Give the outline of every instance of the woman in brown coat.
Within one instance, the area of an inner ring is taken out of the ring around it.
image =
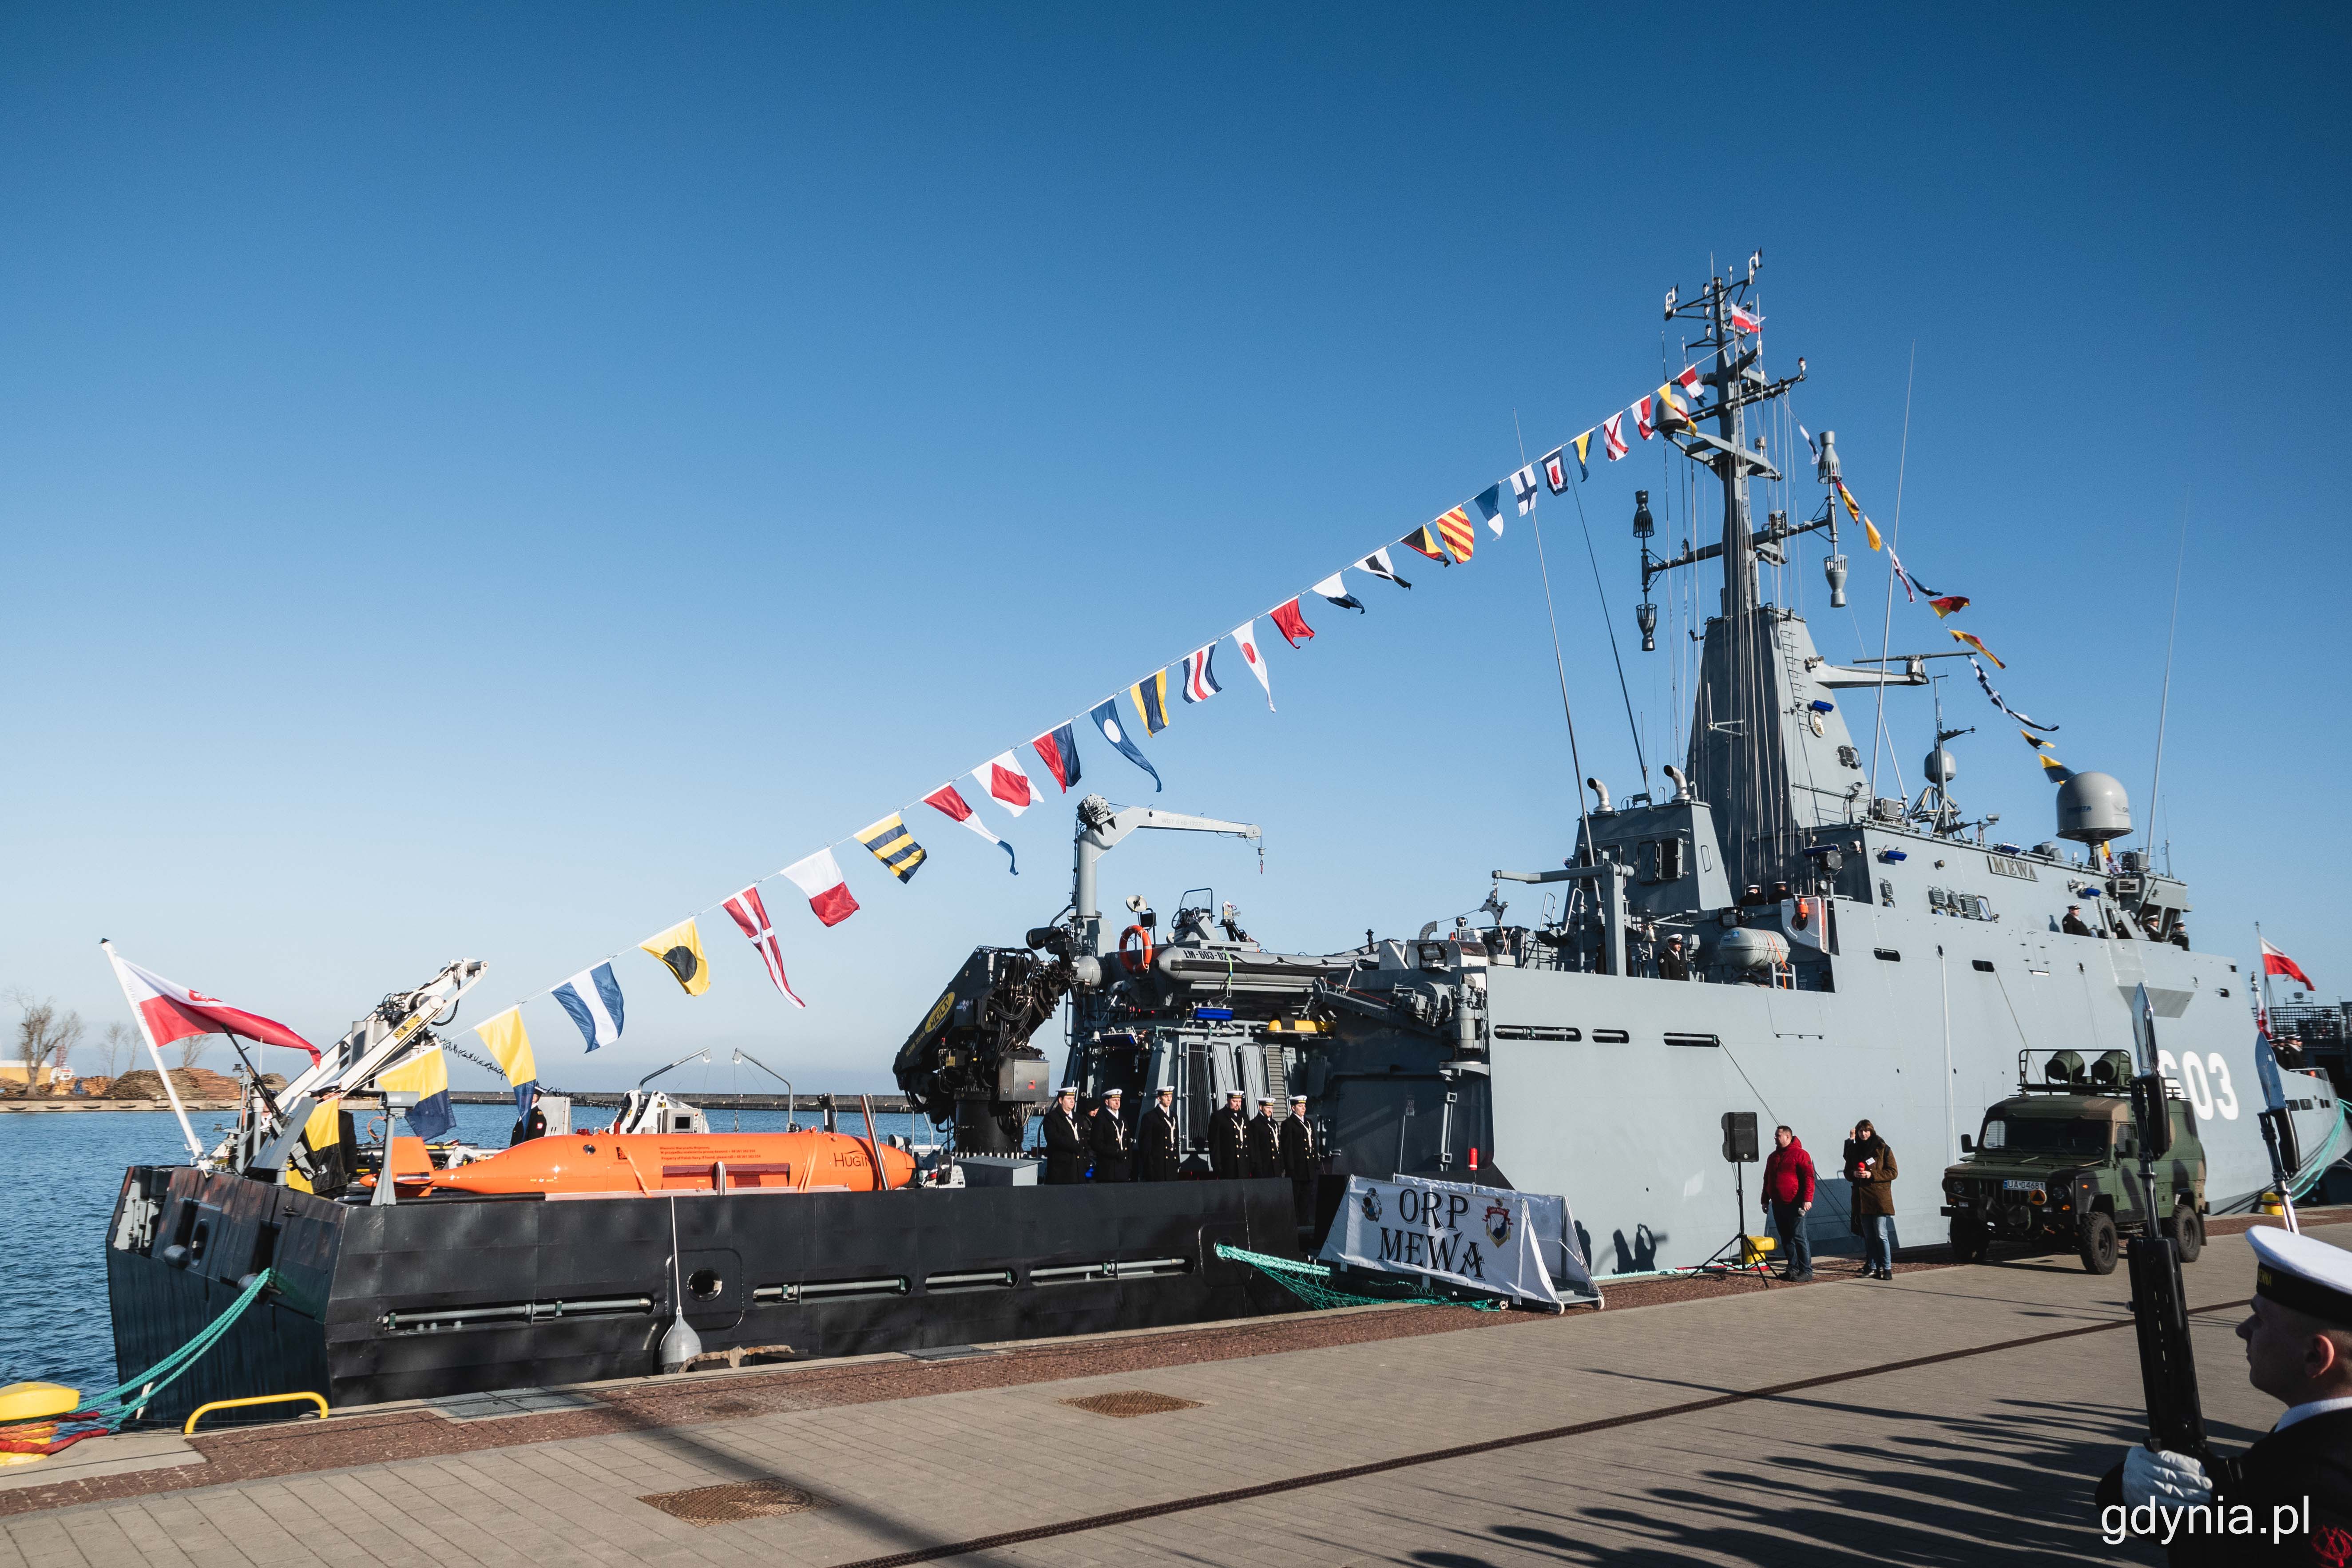
[[[1895,1202],[1892,1188],[1899,1172],[1893,1150],[1877,1134],[1869,1120],[1858,1122],[1844,1147],[1844,1174],[1851,1185],[1853,1229],[1865,1238],[1865,1277],[1892,1280]]]

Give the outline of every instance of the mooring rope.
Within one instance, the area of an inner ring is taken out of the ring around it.
[[[273,1269],[263,1269],[247,1280],[236,1300],[188,1342],[147,1370],[66,1415],[0,1426],[0,1452],[54,1454],[85,1438],[117,1431],[132,1409],[142,1407],[190,1370],[198,1360],[223,1338],[245,1312],[278,1279]],[[32,1426],[50,1427],[79,1422],[91,1423],[89,1428],[62,1437],[34,1441],[12,1436]]]

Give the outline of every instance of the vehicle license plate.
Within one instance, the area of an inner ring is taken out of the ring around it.
[[[2005,1180],[2002,1184],[2005,1191],[2030,1191],[2040,1187],[2042,1184],[2030,1180]]]

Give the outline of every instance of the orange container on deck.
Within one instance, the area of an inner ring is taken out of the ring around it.
[[[867,1191],[908,1185],[916,1173],[913,1155],[887,1145],[879,1148],[881,1169],[876,1172],[873,1152],[864,1140],[846,1134],[812,1131],[787,1133],[623,1134],[587,1133],[540,1138],[492,1156],[434,1173],[432,1189],[489,1194],[540,1192],[548,1195],[704,1191],[847,1189]],[[402,1186],[410,1179],[395,1165]]]

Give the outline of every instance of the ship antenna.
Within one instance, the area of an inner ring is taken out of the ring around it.
[[[2156,816],[2168,710],[2168,693],[2174,657],[2189,514],[2189,486],[2184,486],[2176,566],[2176,576],[2159,709],[2159,720],[2148,800],[2147,837],[2149,869],[2155,868]]]
[[[1571,487],[1595,583],[1596,595],[1604,626],[1608,633],[1620,685],[1644,793],[1649,791],[1645,753],[1639,725],[1630,700],[1630,691],[1614,631],[1614,623],[1610,615],[1607,595],[1598,566],[1597,556],[1591,539],[1589,526],[1581,502],[1580,489]],[[1527,461],[1523,436],[1517,414],[1515,408],[1513,412],[1515,432],[1523,466]],[[1557,657],[1559,647],[1555,618],[1552,627]],[[1548,616],[1551,613],[1548,595]]]
[[[1890,563],[1886,589],[1874,719],[1870,787],[1873,803],[1877,799],[1876,768],[1883,740],[1885,685],[1885,671],[1891,643],[1891,616],[1894,574]],[[1911,350],[1910,367],[1906,374],[1906,395],[1902,442],[1899,451],[1896,503],[1893,529],[1887,541],[1890,552],[1899,540],[1904,479],[1907,463],[1907,437],[1911,414],[1913,387],[1916,375],[1916,338]]]
[[[1564,665],[1542,541],[1539,509],[1529,513],[1529,521],[1538,545],[1539,570],[1555,653],[1555,661],[1574,772],[1572,786],[1579,804],[1580,826],[1580,857],[1590,853],[1592,841],[1589,810],[1582,784],[1584,776],[1573,726],[1572,710],[1565,679]],[[1524,458],[1523,438],[1520,450]],[[1517,416],[1514,410],[1515,427]]]

